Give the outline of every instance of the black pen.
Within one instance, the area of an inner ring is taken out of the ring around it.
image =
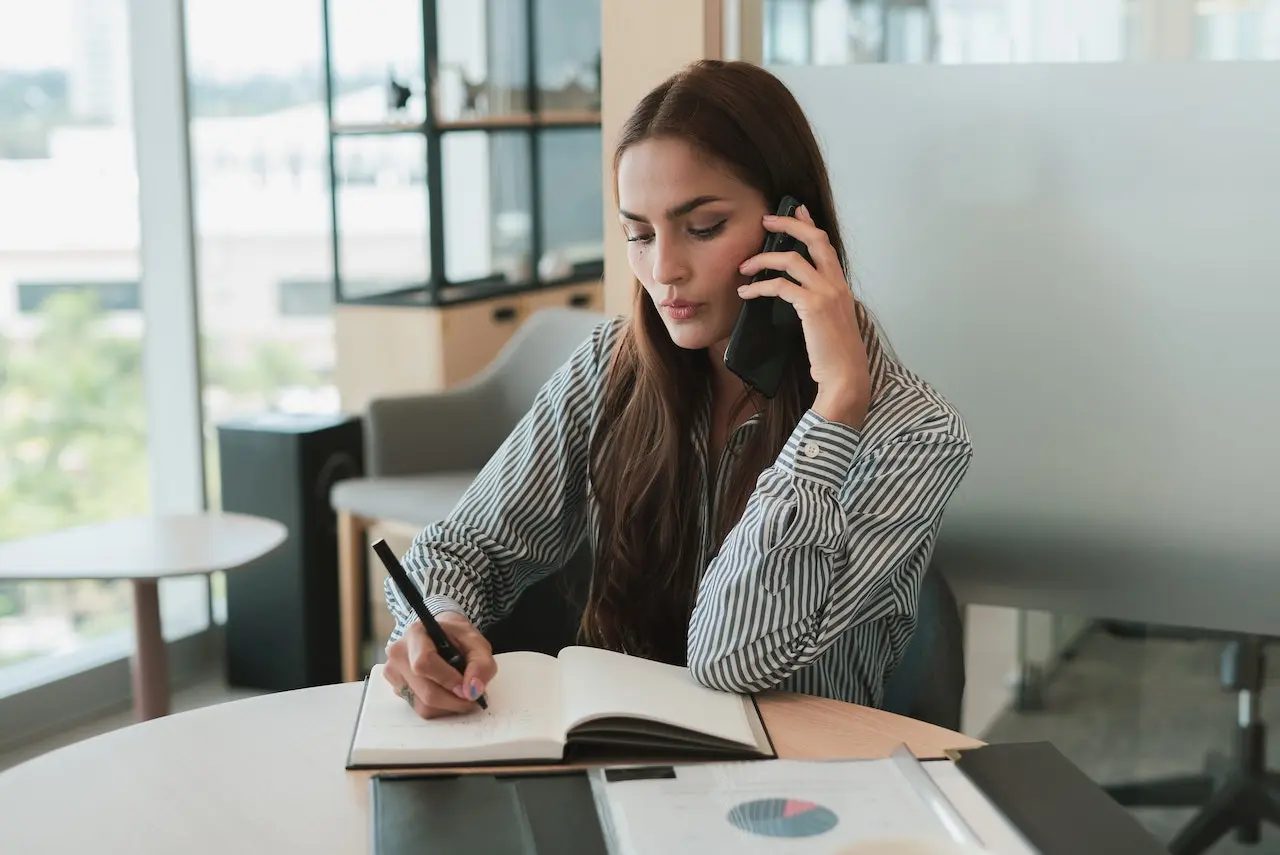
[[[463,655],[454,647],[437,621],[427,608],[417,588],[409,578],[399,561],[384,540],[380,540],[373,544],[373,548],[402,594],[421,621],[441,657],[460,673],[465,674],[466,661]],[[483,693],[475,700],[482,709],[487,709],[487,703]]]

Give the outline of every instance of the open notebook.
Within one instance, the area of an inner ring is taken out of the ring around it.
[[[685,668],[593,648],[567,647],[556,657],[529,651],[498,654],[498,674],[486,688],[487,710],[426,721],[418,716],[383,676],[381,664],[373,668],[366,684],[347,760],[347,769],[562,761],[579,757],[657,755],[666,757],[733,758],[773,757],[774,752],[752,697],[711,690],[696,683]]]

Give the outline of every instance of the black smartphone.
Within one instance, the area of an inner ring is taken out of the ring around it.
[[[794,307],[779,297],[764,296],[745,300],[730,338],[725,354],[726,367],[766,398],[772,398],[776,395],[789,362],[803,346],[802,328]],[[794,251],[811,262],[806,246],[794,237],[780,232],[769,232],[762,252]],[[801,203],[792,196],[783,197],[775,212],[779,216],[793,216]],[[794,278],[782,271],[766,269],[754,274],[752,281],[783,277],[795,282]]]

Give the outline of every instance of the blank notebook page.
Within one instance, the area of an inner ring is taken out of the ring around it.
[[[488,710],[427,720],[420,717],[382,675],[383,665],[375,666],[370,675],[365,702],[354,740],[356,749],[386,751],[463,745],[482,746],[534,739],[559,740],[562,736],[557,698],[558,670],[556,660],[537,654],[503,654],[500,660],[499,673],[486,690]]]
[[[742,696],[711,690],[697,683],[685,668],[633,657],[595,648],[571,647],[560,652],[563,707],[566,727],[571,727],[589,717],[626,716],[668,723],[753,746],[757,743],[746,713]]]

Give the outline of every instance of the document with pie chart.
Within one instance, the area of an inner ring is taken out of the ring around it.
[[[741,855],[803,853],[838,855],[854,844],[885,837],[930,837],[959,844],[980,845],[980,841],[913,758],[896,757],[879,760],[820,762],[776,760],[594,770],[590,776],[597,809],[612,855],[633,855],[726,852]]]

